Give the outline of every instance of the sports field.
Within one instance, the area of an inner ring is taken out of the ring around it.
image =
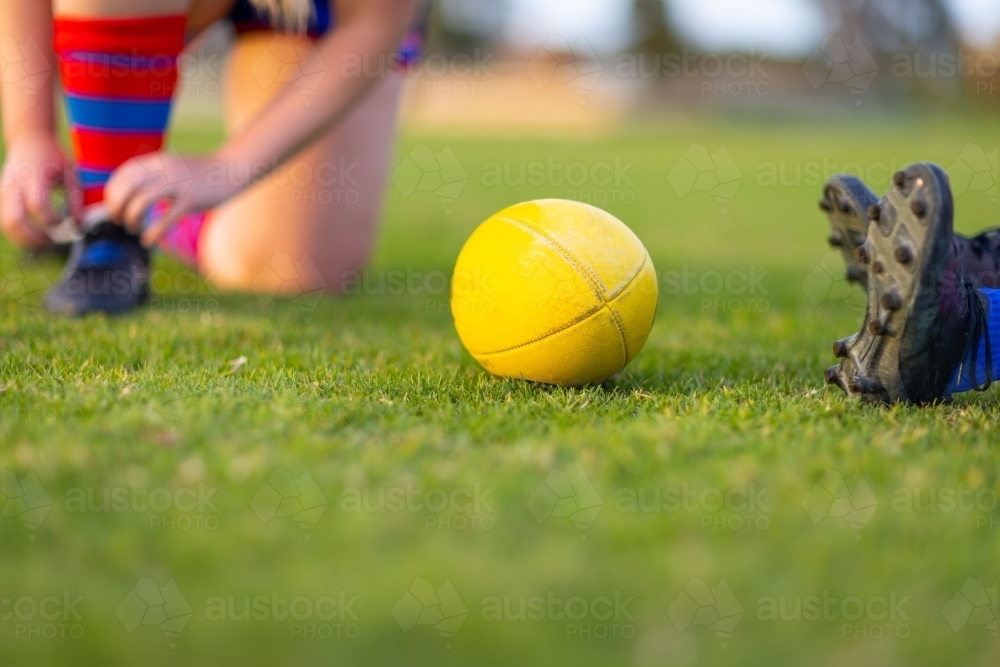
[[[841,119],[674,117],[642,121],[607,137],[556,140],[404,136],[393,165],[430,152],[441,168],[440,187],[403,169],[389,189],[384,229],[372,269],[349,298],[277,299],[217,294],[175,264],[158,262],[153,307],[126,319],[59,320],[36,308],[58,264],[36,265],[1,244],[4,301],[0,301],[0,458],[3,504],[0,520],[0,663],[7,665],[641,665],[986,665],[998,662],[996,581],[1000,578],[997,389],[929,409],[863,407],[821,382],[834,340],[857,330],[860,296],[839,279],[843,268],[825,245],[826,224],[816,205],[824,176],[851,163],[881,192],[896,169],[918,160],[936,161],[952,172],[960,231],[998,225],[995,117],[961,112],[933,116],[873,115],[860,112]],[[462,350],[449,317],[447,278],[462,243],[480,221],[509,203],[541,197],[578,197],[601,205],[627,223],[647,246],[661,279],[658,315],[646,347],[621,376],[597,388],[562,389],[491,378]],[[183,127],[173,134],[178,150],[206,150],[221,138],[212,129]]]

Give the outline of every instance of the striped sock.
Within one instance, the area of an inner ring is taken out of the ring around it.
[[[84,192],[85,213],[83,223],[88,226],[107,218],[103,205],[104,186],[114,169],[132,157],[162,149],[178,75],[177,60],[185,41],[185,16],[171,16],[105,19],[57,18],[54,22],[54,45],[64,89],[73,147]]]

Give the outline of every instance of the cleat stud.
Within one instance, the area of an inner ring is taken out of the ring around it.
[[[873,321],[869,324],[869,329],[871,333],[877,336],[891,336],[894,334],[887,325],[886,315],[881,318]]]
[[[844,243],[843,237],[840,232],[835,230],[831,234],[828,239],[829,245],[833,247],[842,247]]]
[[[897,289],[893,288],[883,294],[880,300],[881,305],[887,310],[892,311],[898,311],[902,306],[902,300]]]
[[[878,381],[862,376],[853,376],[849,381],[849,385],[852,391],[864,394],[885,394],[885,389]]]
[[[910,264],[913,259],[913,252],[908,246],[901,246],[894,250],[894,258],[900,263],[906,265]]]
[[[863,269],[852,265],[847,268],[845,272],[845,279],[849,282],[865,285],[867,281],[867,272]]]
[[[849,353],[848,344],[847,344],[850,339],[844,339],[836,341],[833,345],[833,352],[835,357],[840,358],[846,358]]]
[[[828,198],[824,198],[819,201],[819,208],[825,212],[831,212],[833,207],[831,202]]]
[[[885,268],[883,264],[880,260],[876,260],[871,264],[871,269],[874,274],[879,275],[883,274]]]
[[[927,204],[923,200],[917,199],[912,202],[910,207],[912,212],[919,218],[923,218],[927,212]]]
[[[842,200],[839,203],[839,207],[840,211],[844,214],[852,214],[853,210],[847,201]]]
[[[867,240],[862,245],[856,248],[854,253],[855,259],[859,262],[866,264],[870,263],[871,259],[871,245]]]
[[[876,222],[880,219],[881,215],[881,210],[878,204],[873,204],[868,208],[867,212],[869,219]]]
[[[839,368],[836,366],[832,366],[824,370],[824,377],[827,384],[836,385],[840,384],[837,372]]]
[[[893,176],[893,182],[895,186],[901,189],[904,187],[906,180],[905,174],[901,171],[897,171]]]

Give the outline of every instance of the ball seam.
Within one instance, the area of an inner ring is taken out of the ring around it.
[[[618,324],[617,312],[611,307],[611,303],[624,295],[637,281],[642,274],[641,270],[650,259],[646,252],[639,271],[635,273],[614,298],[609,301],[605,301],[599,306],[585,313],[562,328],[545,334],[533,340],[511,347],[491,352],[474,352],[470,350],[471,355],[485,357],[502,354],[540,343],[553,336],[566,331],[587,321],[606,308],[610,311],[612,319],[620,336],[625,354],[623,366],[628,363],[627,348],[627,340],[624,333],[624,328]]]
[[[573,255],[557,241],[538,230],[514,219],[500,216],[499,220],[528,231],[553,247],[557,252],[588,284],[602,302],[607,303],[604,286],[592,268],[588,266]]]

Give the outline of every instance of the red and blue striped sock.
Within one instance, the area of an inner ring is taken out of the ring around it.
[[[54,22],[54,45],[64,89],[73,147],[84,192],[84,203],[88,210],[98,212],[85,214],[85,223],[99,216],[99,205],[103,202],[104,186],[113,170],[132,157],[162,149],[178,75],[177,61],[185,42],[185,16],[178,15],[134,18],[95,19],[89,18],[57,18]]]
[[[186,18],[182,15],[101,19],[83,18],[57,18],[54,22],[54,49],[58,57],[74,152],[84,193],[85,210],[83,224],[88,227],[107,218],[103,205],[104,187],[114,169],[133,157],[161,150],[170,116],[172,102],[178,79],[178,58],[184,47]],[[196,265],[198,238],[206,216],[200,214],[187,217],[164,237],[162,247],[191,265]]]

